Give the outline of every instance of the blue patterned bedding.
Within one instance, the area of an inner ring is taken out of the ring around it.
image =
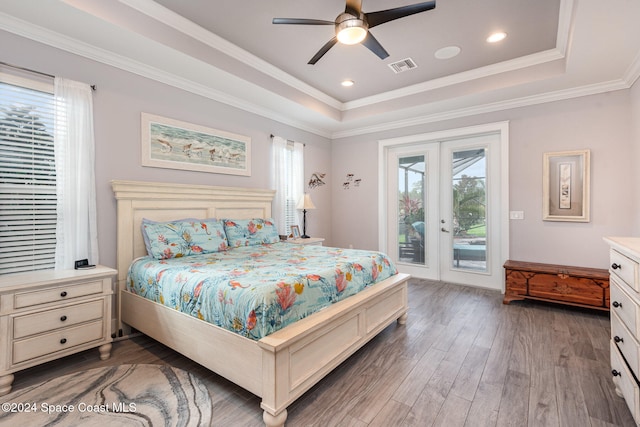
[[[336,302],[355,294],[371,284],[381,281],[397,273],[396,267],[386,255],[377,252],[285,243],[269,244],[234,248],[224,251],[160,260],[148,257],[135,260],[129,268],[126,290],[252,339],[257,340]]]

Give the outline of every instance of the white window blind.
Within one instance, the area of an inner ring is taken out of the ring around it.
[[[16,84],[8,83],[0,75],[0,274],[4,274],[54,268],[56,239],[56,176],[53,137],[54,109],[53,84],[50,91],[41,90],[42,82],[37,82],[39,89],[33,89],[26,83]]]

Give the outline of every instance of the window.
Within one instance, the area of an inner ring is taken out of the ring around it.
[[[56,176],[53,135],[54,109],[53,84],[40,82],[0,73],[0,274],[4,274],[54,268],[56,243]]]
[[[278,230],[281,235],[289,235],[291,225],[299,225],[299,213],[296,206],[303,193],[304,180],[303,169],[304,160],[302,143],[287,141],[279,137],[273,137],[273,159],[272,163],[273,169],[272,173],[273,187],[276,191],[273,207],[274,214],[273,214]]]

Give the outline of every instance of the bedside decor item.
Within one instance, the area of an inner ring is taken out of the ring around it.
[[[301,238],[309,238],[306,232],[306,211],[312,209],[316,209],[316,208],[312,201],[309,193],[305,193],[298,203],[296,209],[303,209],[303,233]]]
[[[299,227],[298,225],[292,225],[291,227],[291,231],[292,239],[300,239],[301,237]]]
[[[141,119],[142,151],[142,166],[238,175],[251,176],[251,137],[244,136],[146,113],[142,113]]]
[[[589,222],[590,190],[590,150],[571,151],[548,153],[544,153],[543,178],[543,220],[554,221]]]

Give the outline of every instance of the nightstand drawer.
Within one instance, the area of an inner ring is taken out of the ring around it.
[[[42,356],[49,356],[54,353],[95,341],[103,340],[104,336],[104,325],[102,319],[90,323],[84,324],[21,340],[15,341],[13,345],[13,352],[12,363],[16,364]]]
[[[73,305],[22,316],[18,316],[13,319],[13,338],[17,339],[40,333],[45,332],[86,322],[91,320],[100,319],[104,316],[103,308],[104,304],[104,299]]]
[[[638,280],[638,270],[639,266],[637,262],[631,259],[615,250],[610,250],[610,264],[611,268],[610,270],[614,275],[618,277],[630,288],[640,293],[640,280]]]
[[[79,284],[69,284],[30,292],[16,293],[14,299],[14,306],[16,309],[43,304],[57,302],[94,294],[99,294],[103,292],[103,282],[98,280]]]

